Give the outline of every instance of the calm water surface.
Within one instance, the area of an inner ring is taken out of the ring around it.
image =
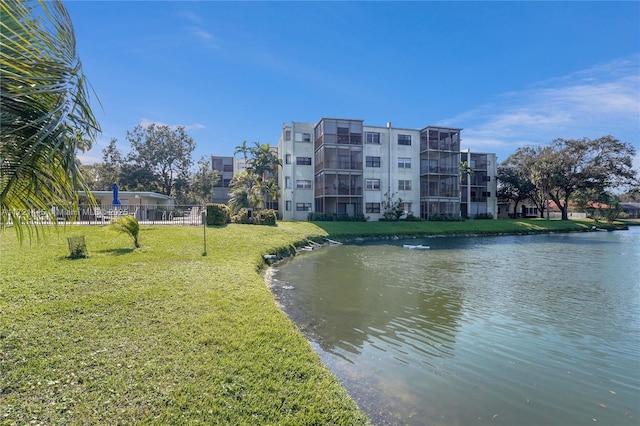
[[[516,425],[639,425],[640,417],[640,228],[633,228],[629,231],[577,234],[474,238],[439,238],[329,247],[296,257],[273,272],[270,283],[275,296],[324,360],[375,424],[430,425],[474,425],[493,424]],[[403,243],[430,245],[431,250],[417,251],[402,248]]]

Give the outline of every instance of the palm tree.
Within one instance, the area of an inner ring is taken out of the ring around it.
[[[254,175],[246,171],[243,171],[234,176],[230,184],[230,190],[229,194],[230,198],[228,204],[234,214],[243,208],[256,208],[260,207],[261,201],[261,185]]]
[[[135,248],[140,248],[139,239],[139,224],[137,220],[134,216],[130,215],[124,215],[113,219],[109,225],[109,228],[116,231],[129,235],[133,240]]]
[[[0,228],[12,223],[21,241],[25,233],[39,235],[40,222],[33,220],[33,215],[24,213],[37,211],[56,224],[52,207],[57,204],[78,202],[77,188],[87,190],[76,157],[76,150],[87,151],[100,129],[89,105],[88,86],[76,51],[74,30],[68,14],[60,1],[25,1],[7,0],[0,3],[1,44],[0,67],[0,190]]]
[[[241,145],[236,146],[234,152],[234,156],[239,153],[243,155],[244,163],[244,168],[248,167],[247,166],[247,157],[250,152],[251,148],[247,146],[247,140],[243,141]]]
[[[282,162],[277,156],[268,143],[263,145],[258,142],[254,142],[255,146],[249,149],[252,156],[247,165],[247,172],[256,176],[262,197],[262,204],[266,206],[266,199],[270,189],[273,188],[273,184],[269,184],[270,179],[275,182],[279,166],[282,166]]]

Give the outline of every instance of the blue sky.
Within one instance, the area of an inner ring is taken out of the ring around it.
[[[462,128],[462,146],[476,151],[495,152],[501,162],[520,146],[549,143],[555,138],[595,138],[610,134],[640,149],[640,2],[354,2],[66,1],[66,5],[75,28],[78,51],[84,70],[102,105],[92,102],[103,132],[91,151],[80,156],[84,164],[102,161],[101,151],[113,137],[124,154],[129,150],[125,132],[148,122],[185,126],[197,145],[194,161],[203,155],[230,155],[243,140],[276,144],[284,121],[317,122],[322,116],[365,119],[365,124],[412,128],[440,125]]]

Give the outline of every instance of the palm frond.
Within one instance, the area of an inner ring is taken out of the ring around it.
[[[137,220],[134,216],[130,215],[124,215],[116,218],[111,221],[109,225],[110,229],[129,235],[133,240],[135,248],[140,248],[139,241],[139,224]]]
[[[41,222],[32,220],[33,211],[40,210],[52,223],[56,223],[52,207],[62,203],[77,202],[77,188],[89,191],[83,181],[76,158],[77,150],[88,150],[100,129],[90,107],[89,88],[76,52],[74,30],[70,19],[61,1],[21,1],[9,0],[0,3],[0,99],[2,106],[0,115],[0,227],[12,223],[22,241],[26,231],[29,236],[38,235]]]

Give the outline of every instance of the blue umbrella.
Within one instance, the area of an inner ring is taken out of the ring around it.
[[[118,198],[118,187],[117,183],[114,183],[113,186],[113,200],[112,205],[121,205],[121,203]]]

